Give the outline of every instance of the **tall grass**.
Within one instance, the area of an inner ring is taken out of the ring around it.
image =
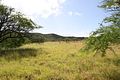
[[[4,50],[0,52],[0,80],[120,80],[120,46],[114,46],[115,51],[118,56],[117,57],[112,54],[112,53],[108,51],[109,54],[106,55],[106,57],[101,57],[98,55],[94,57],[90,54],[86,54],[82,52],[80,52],[80,50],[84,45],[84,43],[82,42],[48,42],[40,44],[33,43],[35,44],[30,44],[24,45],[17,49],[9,50]]]

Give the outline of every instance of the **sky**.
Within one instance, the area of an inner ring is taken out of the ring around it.
[[[8,6],[15,8],[16,11],[20,11],[21,12],[30,18],[36,23],[44,28],[36,29],[32,32],[37,32],[46,34],[49,33],[53,33],[58,34],[64,36],[70,36],[83,37],[89,36],[89,34],[93,31],[95,31],[98,27],[99,29],[99,23],[101,23],[103,19],[107,16],[105,11],[102,9],[97,7],[101,2],[103,0],[3,0],[2,3]]]

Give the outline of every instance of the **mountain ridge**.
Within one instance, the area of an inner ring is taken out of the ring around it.
[[[40,33],[29,33],[29,35],[33,42],[38,42],[43,40],[48,41],[77,41],[85,39],[87,37],[81,37],[67,36],[63,36],[53,33],[46,34]]]

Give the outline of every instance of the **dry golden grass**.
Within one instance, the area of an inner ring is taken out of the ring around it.
[[[80,51],[80,50],[84,45],[83,41],[79,42],[48,42],[40,44],[35,44],[37,43],[24,45],[17,49],[9,50],[4,50],[0,52],[0,80],[120,80],[120,50],[119,46],[114,46],[118,56],[117,57],[113,55],[109,50],[108,53],[110,53],[105,56],[107,57],[101,57],[97,55],[98,56],[94,57],[90,54],[85,54],[85,53]]]

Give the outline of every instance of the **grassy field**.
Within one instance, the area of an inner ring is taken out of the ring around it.
[[[84,45],[82,41],[80,42],[48,42],[40,44],[28,44],[24,45],[19,48],[15,49],[5,50],[0,51],[0,80],[120,80],[120,46],[113,46],[118,56],[116,56],[109,51],[108,50],[109,55],[108,53],[105,57],[101,57],[98,55],[97,54],[94,58],[92,54],[85,54],[85,53],[80,51],[80,50],[83,46]]]

